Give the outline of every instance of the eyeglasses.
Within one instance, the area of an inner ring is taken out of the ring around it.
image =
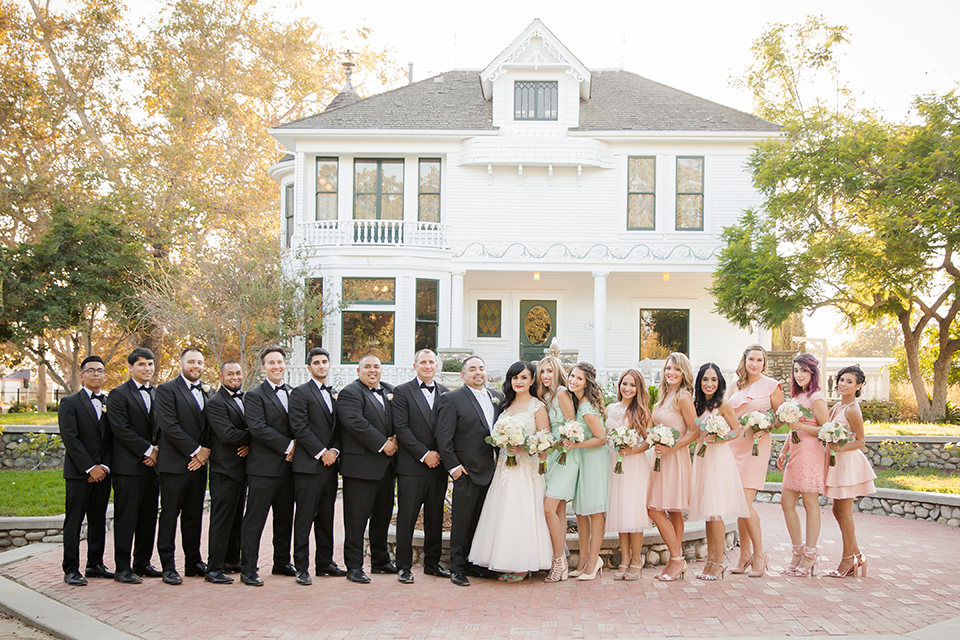
[[[104,368],[88,368],[81,371],[82,374],[87,373],[98,375],[102,375],[106,373]]]

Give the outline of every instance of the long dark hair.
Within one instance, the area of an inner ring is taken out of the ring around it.
[[[811,353],[802,353],[793,360],[794,364],[798,364],[804,369],[811,374],[811,378],[806,389],[802,388],[796,381],[791,371],[791,392],[792,397],[797,398],[802,394],[811,395],[820,389],[820,379],[819,362]]]
[[[636,394],[627,406],[625,410],[626,423],[643,437],[647,435],[647,426],[651,421],[651,415],[649,407],[649,396],[645,382],[641,372],[635,369],[628,369],[621,374],[617,384],[617,401],[623,403],[623,397],[619,387],[627,376],[632,378],[637,390]]]
[[[718,366],[715,363],[709,362],[701,366],[696,376],[694,400],[696,414],[699,416],[708,411],[712,411],[718,408],[722,405],[726,391],[726,382],[724,377]],[[705,374],[710,369],[714,370],[718,378],[718,386],[712,397],[707,399],[702,387],[702,381]]]
[[[504,383],[502,389],[504,396],[502,411],[506,410],[516,400],[516,393],[513,389],[511,381],[525,370],[529,371],[531,376],[530,395],[535,398],[539,399],[537,377],[535,368],[531,363],[523,361],[519,361],[512,364],[507,370],[504,377]]]
[[[603,399],[602,390],[597,382],[597,374],[596,369],[592,364],[581,361],[576,364],[571,370],[571,374],[574,369],[578,369],[582,371],[584,375],[585,383],[583,394],[583,401],[587,402],[593,405],[604,421],[606,420],[606,411]],[[571,392],[571,395],[575,410],[578,408],[581,401],[575,393]]]

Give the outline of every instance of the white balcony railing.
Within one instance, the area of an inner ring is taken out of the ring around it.
[[[446,247],[445,232],[445,225],[438,223],[390,220],[333,220],[310,222],[299,225],[300,236],[303,246],[311,247],[324,246],[371,246],[410,246],[442,249]]]

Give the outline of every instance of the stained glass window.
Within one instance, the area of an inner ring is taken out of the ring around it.
[[[629,157],[628,162],[628,215],[627,228],[633,230],[655,230],[655,157]]]
[[[704,172],[704,157],[677,157],[677,199],[676,230],[703,230]]]
[[[501,337],[501,300],[478,300],[477,305],[477,337]]]

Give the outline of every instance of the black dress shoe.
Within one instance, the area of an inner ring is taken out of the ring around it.
[[[256,572],[254,572],[249,574],[241,573],[241,579],[242,583],[248,586],[260,587],[264,585],[263,581]]]
[[[398,581],[403,584],[414,584],[414,576],[410,570],[402,569],[404,570],[400,570],[398,577]]]
[[[457,586],[461,586],[465,587],[470,586],[470,582],[464,572],[458,572],[460,571],[451,573],[451,582]]]
[[[424,575],[430,575],[435,576],[441,578],[451,578],[451,573],[438,564],[430,566],[425,566],[424,571]]]
[[[221,570],[213,570],[206,573],[204,577],[205,581],[215,584],[232,584],[235,580],[228,576]]]
[[[85,570],[85,576],[88,578],[97,578],[114,579],[114,572],[110,571],[107,567],[102,564],[100,564],[93,566],[87,566]]]
[[[353,582],[361,584],[367,584],[371,582],[370,578],[368,577],[362,569],[352,569],[347,571],[346,575],[347,579]]]
[[[296,580],[297,584],[305,586],[308,586],[312,584],[312,580],[310,576],[308,571],[300,571],[297,573]]]
[[[64,575],[64,582],[71,586],[84,586],[88,584],[88,582],[84,576],[79,573],[79,571],[72,571]]]
[[[383,565],[373,565],[371,568],[371,573],[378,574],[378,573],[387,574],[396,574],[400,572],[396,565],[392,562],[388,562],[387,564]]]
[[[164,570],[162,573],[162,578],[164,583],[171,585],[178,585],[182,584],[183,580],[179,573],[175,570]]]
[[[233,563],[225,562],[222,570],[226,573],[238,573],[242,571],[242,566],[238,563]]]
[[[192,565],[185,567],[185,573],[184,571],[186,577],[204,577],[208,571],[208,565],[202,561]]]
[[[135,566],[133,569],[134,573],[144,578],[161,578],[163,573],[151,564],[141,566]]]
[[[331,562],[330,564],[324,567],[318,567],[316,570],[316,576],[327,576],[342,577],[346,575],[347,571],[339,567],[335,562]]]
[[[464,572],[466,576],[488,579],[497,579],[500,574],[489,570],[489,569],[475,565],[468,565]]]
[[[115,581],[125,584],[139,584],[144,580],[130,569],[115,571],[114,578]]]
[[[298,575],[296,568],[289,562],[284,565],[274,565],[271,573],[274,575],[287,576],[294,577]]]

